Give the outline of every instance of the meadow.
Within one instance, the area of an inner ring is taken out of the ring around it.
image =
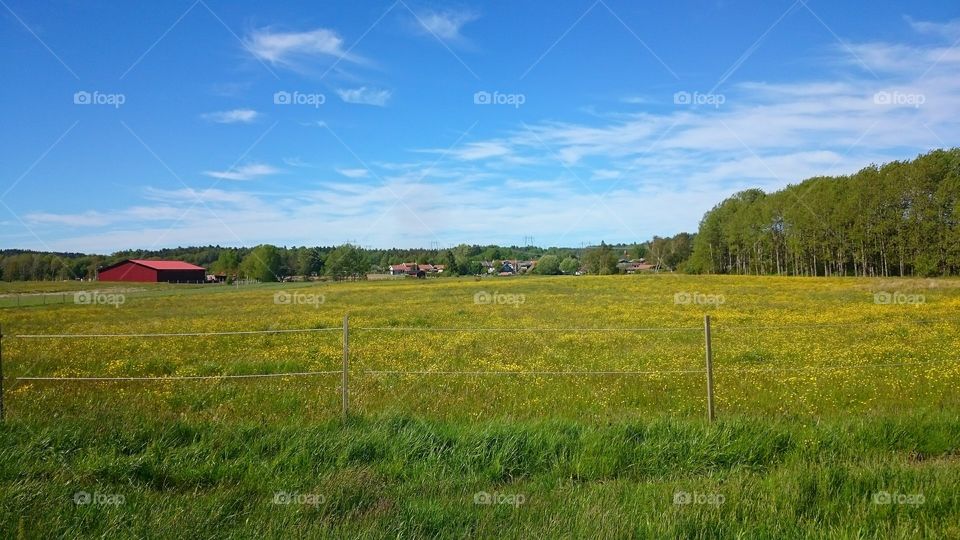
[[[0,284],[0,293],[99,291],[100,301],[122,294],[123,302],[0,307],[7,419],[0,430],[0,532],[4,537],[145,536],[264,536],[479,537],[954,537],[960,536],[960,399],[956,391],[960,378],[960,281],[951,279],[872,279],[637,275],[435,279],[370,282],[265,284],[240,287],[68,283]],[[706,422],[703,315],[711,314],[717,422]],[[342,319],[350,319],[350,418],[341,419]],[[25,377],[155,377],[169,380],[61,381],[18,379]],[[170,378],[314,372],[272,378],[176,379]],[[215,332],[310,331],[219,335]]]

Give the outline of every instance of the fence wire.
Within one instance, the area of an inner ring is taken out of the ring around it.
[[[705,368],[695,370],[664,370],[642,371],[454,371],[436,370],[416,371],[394,370],[364,370],[364,374],[379,375],[383,374],[396,375],[475,375],[538,376],[542,375],[577,376],[629,375],[677,374],[687,374],[694,373],[701,374],[705,373]]]
[[[335,331],[341,331],[342,327],[327,327],[323,328],[295,329],[256,330],[252,331],[194,332],[170,333],[143,333],[121,334],[18,334],[10,337],[24,339],[61,339],[84,338],[131,338],[154,337],[193,337],[239,335],[272,334],[305,333]]]
[[[233,379],[270,378],[342,374],[342,370],[335,370],[331,371],[289,372],[278,373],[258,374],[216,375],[192,376],[135,377],[18,377],[14,380],[27,381],[169,381],[192,380]]]
[[[431,332],[528,332],[536,333],[540,332],[544,333],[555,332],[565,333],[590,332],[641,332],[702,331],[703,327],[634,327],[612,328],[514,328],[485,328],[481,327],[467,328],[437,327],[351,327],[351,330],[362,331],[409,331],[414,332],[418,331]]]

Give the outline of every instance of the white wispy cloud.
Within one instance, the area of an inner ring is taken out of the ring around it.
[[[392,94],[390,90],[368,88],[365,86],[353,89],[337,89],[336,91],[343,102],[354,104],[374,105],[382,107],[386,105]]]
[[[316,168],[317,165],[305,161],[299,157],[287,157],[282,160],[284,164],[290,167],[301,168]]]
[[[330,184],[319,190],[300,192],[296,198],[258,194],[249,192],[222,198],[223,194],[178,190],[156,195],[163,200],[189,202],[201,193],[211,208],[196,206],[169,228],[162,221],[149,224],[129,217],[95,233],[80,229],[50,240],[51,247],[94,252],[110,251],[118,248],[140,246],[160,238],[163,245],[195,244],[209,237],[222,245],[247,245],[286,242],[308,245],[332,245],[353,239],[361,243],[379,246],[426,246],[435,240],[450,243],[516,243],[518,234],[530,234],[547,239],[567,230],[582,220],[576,231],[576,239],[612,238],[609,228],[612,214],[628,216],[636,213],[637,208],[646,208],[643,219],[656,222],[660,234],[673,233],[683,222],[673,209],[695,198],[664,197],[664,205],[655,207],[645,202],[646,195],[625,190],[614,193],[607,208],[591,208],[594,197],[549,181],[513,184],[509,193],[493,187],[472,190],[469,197],[464,197],[464,190],[458,184],[439,184],[426,180],[411,182],[387,179],[383,184],[363,188],[350,184]],[[713,194],[698,194],[704,206],[713,202]],[[491,223],[510,223],[509,227],[491,227]],[[298,227],[291,229],[290,221],[298,222]]]
[[[595,169],[591,175],[591,179],[598,180],[606,180],[619,178],[622,174],[622,171],[611,169]]]
[[[490,158],[501,158],[505,159],[511,155],[512,150],[509,142],[504,140],[497,139],[491,140],[462,143],[451,148],[441,148],[421,149],[416,151],[431,154],[437,154],[442,160],[447,158],[464,161],[471,161],[482,160]]]
[[[256,120],[261,115],[257,111],[250,109],[242,108],[225,111],[220,111],[202,114],[201,117],[205,120],[217,123],[229,124],[238,123],[250,123]]]
[[[442,40],[451,42],[462,41],[461,29],[466,24],[478,18],[477,14],[467,11],[426,11],[416,14],[414,26],[419,33],[432,35]]]
[[[960,53],[957,49],[946,46],[940,47],[919,47],[895,43],[876,42],[878,43],[867,43],[851,44],[850,49],[857,56],[853,59],[847,58],[843,59],[852,65],[854,61],[861,62],[872,70],[885,75],[891,75],[902,74],[909,70],[922,71],[932,64],[943,61],[954,62],[960,58]]]
[[[250,163],[222,171],[204,171],[204,174],[211,177],[226,180],[248,180],[264,176],[273,175],[282,171],[268,164],[258,163]]]
[[[336,171],[340,174],[346,177],[351,178],[362,178],[368,176],[369,170],[362,168],[337,168]]]
[[[179,208],[163,204],[150,206],[142,205],[107,212],[93,211],[87,211],[79,213],[53,213],[37,212],[26,214],[23,218],[32,225],[61,225],[69,227],[82,227],[89,228],[104,227],[116,223],[122,223],[134,221],[146,222],[151,221],[163,221],[174,220],[183,212]]]
[[[237,190],[227,190],[215,188],[198,189],[186,187],[179,189],[166,189],[147,187],[144,192],[144,197],[149,200],[158,202],[162,205],[181,205],[185,203],[198,203],[215,207],[250,208],[254,207],[261,202],[256,194]]]
[[[945,38],[949,40],[955,40],[960,39],[960,19],[955,19],[945,22],[923,21],[915,20],[909,16],[905,18],[913,30],[922,34],[928,34]]]
[[[88,211],[82,213],[74,214],[37,212],[26,214],[24,217],[27,222],[31,224],[51,224],[62,225],[70,227],[96,227],[105,225],[112,222],[109,215],[94,211]]]
[[[296,67],[302,62],[319,57],[325,57],[345,60],[355,62],[362,62],[361,58],[347,52],[344,48],[344,40],[335,31],[324,28],[298,32],[286,32],[267,27],[251,31],[243,40],[246,48],[256,57],[272,64],[291,68]]]

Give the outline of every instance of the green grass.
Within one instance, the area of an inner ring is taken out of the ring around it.
[[[660,276],[615,276],[606,278],[448,279],[346,283],[266,284],[241,288],[157,285],[132,293],[121,306],[52,305],[1,310],[8,419],[0,429],[0,537],[246,537],[769,538],[960,538],[960,382],[959,281]],[[176,338],[24,339],[17,334],[223,331],[338,327],[345,312],[351,319],[351,382],[353,415],[345,425],[339,417],[339,375],[223,381],[103,382],[72,383],[15,381],[22,376],[153,376],[270,373],[340,369],[340,332]],[[617,376],[523,375],[524,371],[650,371],[702,369],[704,312],[713,316],[718,423],[705,422],[703,373]],[[872,298],[880,290],[924,294],[921,305],[877,305]],[[520,307],[473,304],[477,291],[526,295]],[[512,375],[374,375],[373,370],[502,371]],[[324,296],[320,305],[277,305],[272,299],[280,290]],[[676,304],[673,296],[686,291],[725,296],[719,306]],[[280,492],[307,496],[318,504],[273,504]],[[903,498],[920,504],[876,504],[873,498],[884,491]],[[475,504],[474,496],[482,491],[519,504]],[[718,504],[674,504],[676,494],[689,493]],[[543,331],[559,328],[621,329],[588,333]],[[99,496],[93,504],[75,504],[77,491]],[[29,286],[0,286],[0,294]],[[639,326],[667,331],[628,331]],[[55,285],[31,285],[52,293]]]
[[[960,428],[956,415],[932,414],[918,417],[853,419],[826,423],[730,420],[712,424],[663,418],[646,421],[588,425],[567,421],[453,423],[425,421],[407,416],[322,422],[309,425],[240,423],[229,425],[188,421],[96,425],[61,419],[41,428],[14,421],[2,427],[0,533],[15,538],[18,529],[28,537],[172,537],[215,535],[219,537],[537,537],[580,538],[616,537],[757,538],[948,538],[960,535],[960,471],[956,449]],[[875,492],[924,495],[921,505],[873,503]],[[73,497],[78,492],[123,496],[123,504],[74,504]],[[274,504],[278,492],[313,496],[317,504]],[[677,492],[695,494],[719,504],[674,504]],[[497,493],[505,504],[475,504],[478,492]]]

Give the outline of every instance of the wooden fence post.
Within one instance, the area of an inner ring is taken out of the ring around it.
[[[349,413],[349,315],[345,314],[343,320],[343,356],[342,379],[342,386],[341,390],[342,398],[342,409],[343,419],[346,420]]]
[[[707,393],[707,417],[709,422],[713,422],[715,418],[714,398],[713,366],[710,315],[705,315],[704,320],[705,344],[706,373]]]

